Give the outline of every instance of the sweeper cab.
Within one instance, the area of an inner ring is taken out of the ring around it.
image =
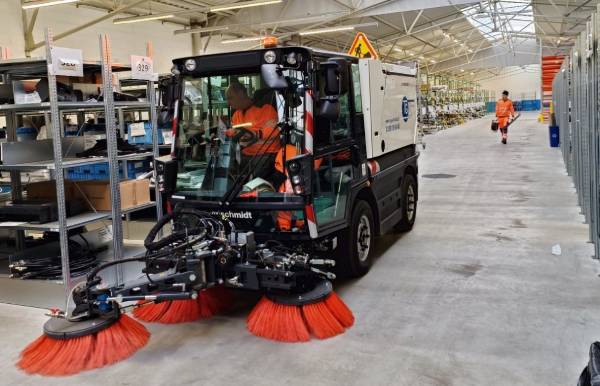
[[[186,58],[174,60],[173,76],[162,87],[163,121],[172,123],[173,142],[171,155],[156,160],[157,183],[173,210],[157,222],[144,241],[147,252],[142,256],[119,259],[97,266],[71,292],[70,309],[54,314],[44,327],[44,335],[24,350],[18,366],[26,372],[47,375],[65,375],[110,364],[127,357],[146,344],[149,334],[143,325],[124,314],[126,307],[134,307],[134,315],[138,320],[170,324],[205,318],[222,311],[230,301],[231,290],[252,290],[265,294],[247,318],[247,329],[256,336],[287,342],[307,341],[312,337],[324,339],[344,332],[355,321],[351,312],[333,291],[331,282],[340,273],[350,276],[364,275],[371,267],[374,236],[393,230],[409,230],[414,225],[418,195],[416,137],[416,69],[299,47],[284,47]],[[102,271],[131,262],[142,266],[138,279],[115,284],[103,281]]]
[[[172,204],[208,211],[235,224],[236,228],[254,232],[256,241],[276,240],[287,246],[299,247],[313,256],[335,256],[337,271],[353,277],[365,274],[371,266],[374,236],[397,230],[411,230],[415,220],[418,195],[416,138],[417,134],[417,87],[416,68],[300,47],[280,47],[185,58],[174,60],[173,77],[163,93],[163,100],[175,122],[173,157],[159,160],[164,190],[171,198]],[[252,130],[251,110],[273,112],[276,129],[268,139],[264,130]],[[231,104],[232,92],[242,88],[252,103],[243,115],[235,111]],[[236,135],[227,137],[226,132],[233,129]]]

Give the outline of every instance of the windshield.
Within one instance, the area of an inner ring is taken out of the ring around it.
[[[177,183],[178,192],[197,199],[218,201],[226,199],[228,195],[235,194],[231,199],[253,197],[270,198],[293,193],[286,187],[285,160],[302,153],[304,141],[304,76],[301,71],[287,70],[283,74],[289,79],[290,91],[284,94],[266,87],[259,73],[242,73],[234,75],[218,75],[203,77],[183,77],[183,107],[179,125],[177,144],[179,165]]]

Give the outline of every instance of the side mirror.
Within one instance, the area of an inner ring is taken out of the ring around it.
[[[325,94],[329,96],[342,95],[348,92],[349,86],[348,87],[349,79],[349,64],[347,60],[343,58],[332,58],[326,62],[321,63],[322,68],[324,68],[324,73],[325,83],[324,88]]]
[[[282,71],[277,64],[261,64],[261,72],[262,78],[265,83],[269,88],[277,90],[282,90],[288,88],[288,83],[284,76]]]
[[[173,159],[171,155],[166,155],[155,159],[156,167],[156,181],[160,192],[164,193],[167,196],[171,196],[175,192],[177,179],[178,165],[177,161]]]
[[[338,120],[340,115],[340,104],[338,100],[333,98],[327,98],[319,100],[318,115],[319,117],[334,122]]]
[[[161,79],[158,84],[158,88],[160,96],[160,101],[162,106],[170,108],[175,98],[176,91],[176,87],[177,83],[174,77],[170,77],[165,79]]]

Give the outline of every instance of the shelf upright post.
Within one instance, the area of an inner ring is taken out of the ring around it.
[[[113,251],[114,259],[122,259],[123,237],[121,211],[121,204],[119,184],[119,169],[117,145],[117,132],[116,128],[114,98],[112,80],[112,56],[109,37],[104,34],[100,36],[100,48],[102,60],[103,97],[105,113],[106,135],[108,156],[110,184],[112,203]],[[117,267],[116,272],[116,284],[122,283],[123,279],[122,270]]]
[[[118,108],[117,111],[118,118],[119,132],[119,136],[123,139],[125,139],[125,126],[124,113],[123,108]],[[125,159],[122,163],[121,167],[122,167],[123,178],[127,180],[128,176],[127,169],[128,171],[127,164],[128,163]]]
[[[11,191],[11,200],[17,200],[22,199],[22,194],[21,171],[10,171]],[[7,140],[10,142],[17,142],[16,129],[18,125],[17,116],[13,110],[6,113]],[[19,230],[15,231],[16,239],[16,250],[19,251],[23,250],[25,246],[25,235],[24,231]]]
[[[148,81],[147,98],[150,108],[150,114],[152,133],[152,149],[154,161],[153,169],[155,181],[157,181],[156,168],[156,159],[160,156],[159,152],[158,129],[158,118],[157,114],[158,104],[156,98],[156,93],[154,85],[154,81]],[[157,183],[155,183],[155,196],[156,206],[157,220],[162,217],[162,210],[163,208],[161,192]],[[152,43],[148,41],[146,55],[152,59],[153,59],[153,50]]]
[[[55,178],[58,213],[58,230],[60,243],[62,274],[65,291],[65,306],[68,301],[71,289],[71,280],[69,256],[67,224],[67,217],[65,199],[65,187],[63,163],[62,148],[62,137],[60,121],[61,121],[58,106],[58,101],[56,81],[56,76],[52,68],[52,53],[53,37],[51,29],[47,28],[45,32],[46,54],[46,58],[48,66],[48,79],[50,110],[51,132],[53,142]]]

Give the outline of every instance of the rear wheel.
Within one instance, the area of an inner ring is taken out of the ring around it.
[[[365,275],[369,270],[373,262],[372,254],[375,232],[372,209],[366,201],[358,200],[354,208],[350,228],[342,232],[336,254],[338,272],[344,276],[349,277],[359,277]]]
[[[402,232],[410,231],[413,227],[416,219],[417,207],[417,184],[414,176],[410,174],[406,174],[402,183],[401,192],[401,204],[402,218],[396,226],[396,230]]]

